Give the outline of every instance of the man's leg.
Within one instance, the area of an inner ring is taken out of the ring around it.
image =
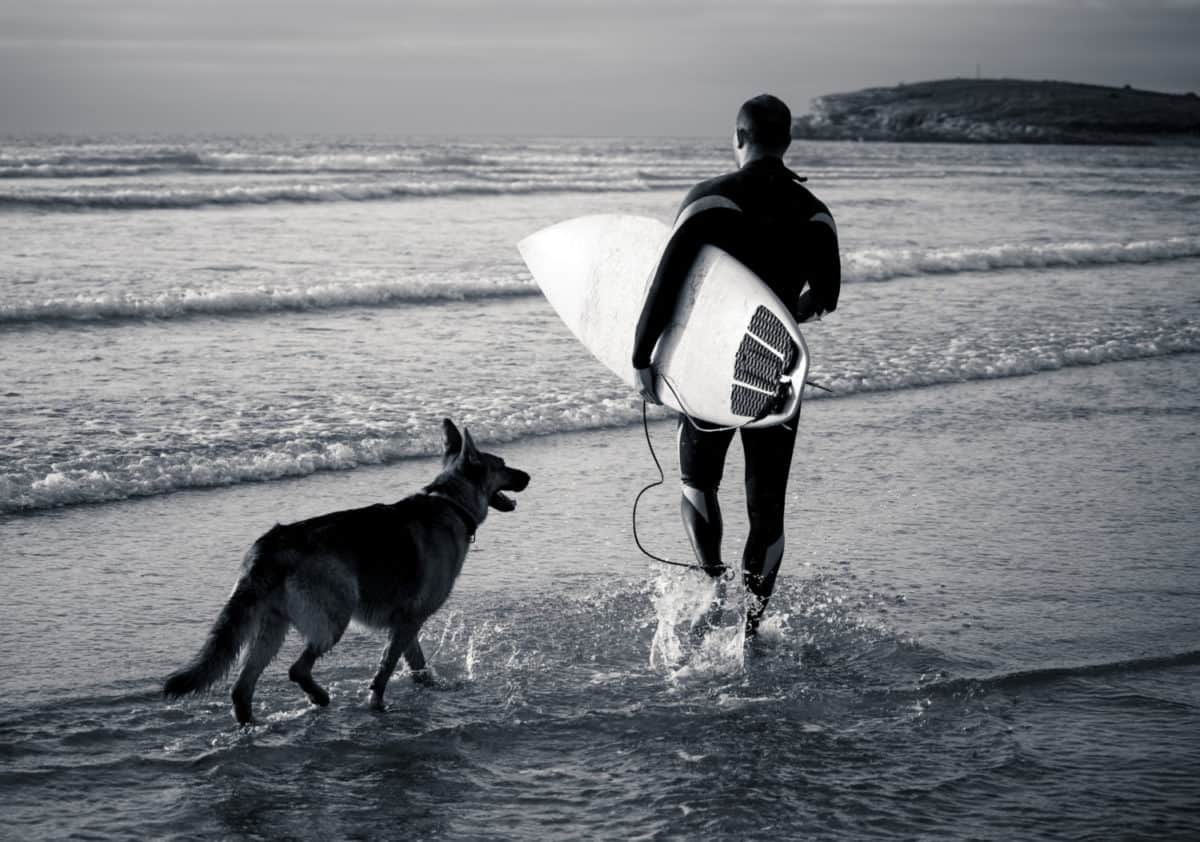
[[[725,569],[721,560],[721,546],[723,526],[717,494],[723,471],[726,454],[734,431],[706,432],[697,430],[690,421],[680,415],[678,431],[678,448],[682,488],[681,513],[685,530],[692,545],[697,562],[712,576],[719,576]]]
[[[749,523],[749,532],[743,555],[743,567],[746,586],[755,599],[751,600],[747,617],[747,636],[755,635],[773,589],[784,549],[784,510],[787,484],[796,436],[796,430],[781,425],[767,428],[742,430],[742,441],[745,454],[745,482]]]

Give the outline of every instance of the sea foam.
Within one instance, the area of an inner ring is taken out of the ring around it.
[[[74,460],[47,465],[34,454],[24,454],[0,472],[0,513],[156,495],[184,489],[222,486],[304,476],[321,471],[347,470],[437,454],[441,443],[422,432],[435,426],[412,418],[388,435],[344,436],[345,419],[331,417],[327,438],[285,439],[266,443],[247,441],[239,448],[236,441],[226,442],[223,455],[213,455],[198,431],[195,449],[154,448],[141,455],[129,453],[124,442],[114,443],[115,450],[94,449]],[[1184,319],[1149,325],[1048,338],[1030,347],[926,349],[882,359],[874,369],[862,371],[821,360],[811,378],[834,390],[834,397],[1035,374],[1059,369],[1200,352],[1200,326]],[[610,387],[581,389],[558,396],[553,402],[525,405],[502,394],[474,414],[470,427],[481,442],[504,442],[541,435],[636,425],[642,420],[640,403],[615,381]],[[828,399],[830,395],[810,389],[808,399]],[[666,410],[653,408],[651,417],[667,418]]]
[[[851,251],[844,256],[844,276],[848,281],[884,281],[899,277],[944,273],[977,272],[1011,269],[1109,265],[1123,263],[1147,263],[1166,260],[1200,257],[1200,237],[1179,236],[1162,239],[1130,241],[1077,241],[1050,243],[1002,244],[980,247],[957,247],[934,249],[891,249]]]
[[[0,190],[0,208],[64,211],[187,209],[211,206],[240,206],[282,203],[361,202],[452,196],[496,196],[553,193],[638,192],[654,189],[685,188],[690,182],[683,179],[649,181],[634,174],[610,176],[598,173],[593,178],[584,175],[555,178],[534,176],[460,179],[345,182],[314,181],[264,185],[218,184],[202,187],[147,188],[143,187],[78,187],[50,191],[23,189]]]
[[[538,289],[522,267],[514,264],[497,277],[482,281],[452,281],[405,279],[295,286],[222,287],[173,289],[151,294],[117,293],[86,294],[0,303],[0,325],[47,322],[178,318],[194,316],[233,316],[265,312],[308,311],[348,307],[383,306],[537,295]],[[851,250],[842,255],[845,282],[878,282],[930,274],[983,273],[1013,269],[1062,268],[1147,263],[1200,257],[1200,237],[1181,236],[1155,240],[1072,242],[930,249],[893,249]]]
[[[537,291],[531,281],[514,278],[475,283],[445,283],[416,281],[335,283],[296,287],[278,287],[191,289],[170,290],[150,295],[109,293],[58,297],[37,301],[0,304],[0,325],[54,321],[94,321],[140,319],[168,319],[195,316],[231,316],[270,312],[320,310],[345,307],[374,306],[530,295]]]

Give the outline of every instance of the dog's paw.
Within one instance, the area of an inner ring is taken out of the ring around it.
[[[382,694],[375,691],[371,691],[368,704],[369,708],[373,710],[383,712],[386,708]]]

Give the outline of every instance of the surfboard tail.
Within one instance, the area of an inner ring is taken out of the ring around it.
[[[745,426],[770,426],[792,417],[798,408],[808,367],[808,352],[802,336],[796,328],[764,306],[759,306],[752,316],[734,360],[734,379],[730,395],[730,409],[735,414],[754,419]]]

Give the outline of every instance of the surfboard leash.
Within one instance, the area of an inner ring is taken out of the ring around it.
[[[635,542],[641,552],[649,558],[660,563],[690,569],[705,571],[703,567],[697,564],[678,562],[663,558],[652,553],[643,546],[638,535],[637,524],[637,509],[641,498],[648,491],[665,483],[665,473],[657,456],[649,432],[647,403],[643,398],[642,405],[642,416],[644,433],[649,451],[655,466],[659,473],[659,479],[647,485],[636,495],[632,508],[632,526]]]
[[[668,565],[697,570],[708,573],[708,569],[698,564],[678,562],[663,558],[648,551],[642,544],[638,535],[637,524],[637,509],[641,498],[648,491],[665,483],[665,473],[656,454],[649,431],[648,422],[648,402],[642,399],[642,417],[644,434],[649,452],[659,475],[659,479],[643,487],[636,496],[631,510],[632,529],[635,542],[640,551],[650,559]],[[752,419],[739,425],[717,428],[707,428],[699,426],[689,413],[681,410],[681,415],[699,432],[717,432],[740,429],[758,419]],[[683,404],[673,385],[667,377],[660,375],[682,409]],[[816,382],[805,380],[803,385],[812,386],[832,394],[833,390]]]
[[[648,557],[663,564],[702,571],[709,575],[709,570],[702,565],[668,560],[649,552],[641,543],[637,531],[637,507],[642,496],[648,491],[665,483],[665,473],[656,454],[648,428],[648,405],[644,398],[642,404],[643,429],[648,449],[659,475],[659,479],[644,487],[635,498],[632,509],[632,523],[635,542],[642,553]],[[752,419],[742,424],[726,427],[707,428],[699,425],[683,407],[685,406],[669,378],[659,375],[670,390],[681,410],[680,414],[699,432],[710,433],[737,430],[759,419]]]

